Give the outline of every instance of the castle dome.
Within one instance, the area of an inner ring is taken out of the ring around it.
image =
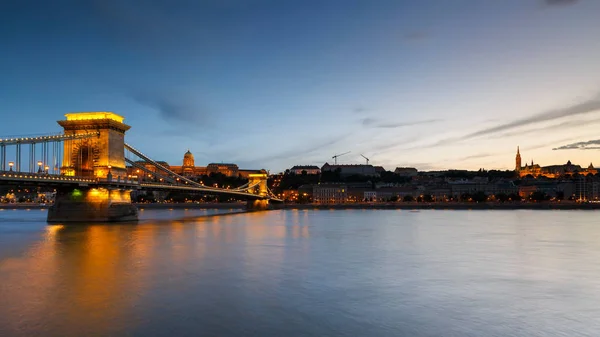
[[[194,167],[195,165],[194,161],[194,157],[190,150],[188,149],[186,153],[184,155],[183,162],[183,166],[190,167]]]

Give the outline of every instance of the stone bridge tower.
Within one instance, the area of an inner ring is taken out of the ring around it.
[[[257,184],[259,184],[251,190],[249,192],[260,195],[260,196],[267,197],[268,195],[267,179],[268,177],[266,173],[252,173],[248,175],[249,183],[250,186]]]
[[[57,121],[64,129],[64,134],[68,135],[79,134],[90,134],[90,136],[76,139],[65,140],[63,150],[63,165],[60,170],[64,175],[103,179],[92,186],[87,184],[76,186],[65,186],[57,189],[54,204],[48,209],[48,222],[81,222],[132,221],[138,219],[138,209],[131,203],[130,192],[131,187],[119,185],[120,178],[125,179],[127,173],[125,164],[124,149],[124,133],[131,127],[123,123],[124,118],[111,112],[84,112],[66,114],[66,120]],[[116,184],[104,180],[110,172]]]
[[[250,186],[257,184],[253,189],[249,190],[250,194],[251,193],[257,194],[265,199],[258,200],[249,200],[247,204],[247,210],[265,210],[269,208],[268,191],[267,181],[268,175],[265,173],[253,173],[248,175],[249,183]]]
[[[124,139],[125,133],[131,127],[123,123],[123,117],[111,112],[82,112],[65,114],[66,120],[57,121],[64,129],[64,134],[95,134],[90,137],[64,141],[62,173],[66,175],[102,178],[106,178],[110,170],[113,177],[125,177],[127,172],[124,157]]]

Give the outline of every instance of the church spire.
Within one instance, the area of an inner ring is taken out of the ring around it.
[[[517,148],[516,161],[515,166],[515,170],[516,172],[520,172],[521,168],[521,158],[520,154],[519,145]]]

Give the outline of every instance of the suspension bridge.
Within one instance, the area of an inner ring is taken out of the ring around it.
[[[0,138],[0,184],[48,187],[56,190],[55,200],[48,212],[48,222],[127,221],[138,220],[138,210],[131,202],[131,191],[180,191],[201,193],[207,195],[224,195],[247,201],[248,210],[263,210],[269,208],[269,203],[282,202],[267,187],[267,173],[261,172],[248,174],[248,183],[234,188],[220,188],[203,185],[187,176],[176,173],[125,141],[125,133],[131,127],[123,123],[125,117],[109,112],[83,112],[65,114],[66,119],[57,122],[63,129],[62,133],[56,134]],[[150,179],[133,178],[128,169],[142,170]]]

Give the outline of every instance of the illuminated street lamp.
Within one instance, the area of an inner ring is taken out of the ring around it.
[[[46,174],[50,173],[49,172],[49,167],[47,164],[44,168]]]
[[[40,161],[37,162],[38,166],[38,172],[39,174],[42,173],[42,164],[44,164]]]
[[[14,161],[13,163],[12,161],[8,163],[9,167],[9,170],[12,171],[13,171]]]

